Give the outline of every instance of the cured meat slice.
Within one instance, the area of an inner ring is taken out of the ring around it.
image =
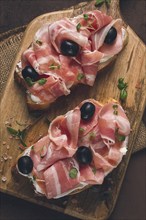
[[[104,54],[104,56],[111,55],[113,56],[114,55],[120,52],[123,47],[122,32],[122,21],[121,19],[118,19],[111,21],[109,24],[101,29],[93,35],[92,36],[92,48],[93,50],[97,50]],[[117,31],[117,36],[115,40],[112,44],[105,44],[104,41],[107,34],[111,27],[115,27]]]
[[[48,101],[52,102],[53,101],[58,97],[62,95],[67,95],[71,92],[70,91],[66,86],[64,82],[61,78],[57,76],[52,73],[48,73],[47,76],[47,78],[45,78],[45,83],[42,85],[39,84],[39,82],[35,83],[33,86],[29,87],[29,91],[35,96],[39,97],[41,101]]]
[[[126,136],[129,135],[130,131],[130,125],[127,117],[123,109],[119,104],[113,103],[112,102],[103,106],[99,113],[99,118],[98,122],[101,135],[105,143],[109,146],[112,144],[115,144],[118,133],[120,135]]]
[[[71,157],[75,154],[77,146],[78,137],[78,133],[80,120],[80,112],[79,108],[75,108],[73,111],[69,111],[65,116],[59,116],[51,123],[48,131],[48,135],[41,139],[34,145],[33,150],[32,150],[30,155],[34,162],[34,166],[37,171],[40,171],[50,166],[55,162],[59,160],[64,158]]]
[[[48,43],[37,40],[32,43],[32,46],[25,51],[22,56],[22,66],[25,66],[27,60],[27,63],[31,64],[31,65],[39,74],[43,74],[49,72],[51,69],[52,71],[52,65],[59,68],[60,66],[60,62],[58,58],[58,56],[56,52],[53,48],[51,44],[49,43],[48,45]]]
[[[80,167],[77,161],[73,158],[69,158],[61,161],[56,162],[55,164],[50,167],[44,172],[44,176],[46,187],[46,193],[48,198],[57,198],[63,195],[65,195],[69,193],[67,192],[72,192],[78,189],[85,187],[85,185],[92,184],[92,185],[97,184],[102,184],[104,177],[103,171],[101,169],[97,171],[95,175],[91,167],[89,166]],[[74,176],[70,176],[71,169],[75,169],[76,173],[76,175]]]
[[[49,26],[49,32],[50,40],[52,44],[58,53],[62,53],[60,51],[60,46],[62,41],[67,39],[71,40],[75,42],[79,45],[84,48],[88,43],[88,39],[87,37],[82,35],[81,33],[77,32],[76,26],[68,19],[66,18],[61,20],[53,23]]]
[[[106,25],[110,23],[112,19],[112,17],[111,16],[107,16],[107,15],[97,10],[95,10],[88,12],[84,12],[83,14],[76,17],[71,20],[77,25],[78,24],[82,25],[81,26],[80,31],[81,29],[81,31],[85,29],[89,30],[91,33],[96,32]]]

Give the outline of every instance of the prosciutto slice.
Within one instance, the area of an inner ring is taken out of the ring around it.
[[[78,134],[80,119],[80,111],[78,107],[73,110],[68,112],[67,114],[63,116],[58,116],[55,120],[54,119],[50,125],[47,136],[41,139],[34,145],[33,150],[32,152],[31,150],[31,158],[32,156],[34,162],[34,166],[38,171],[42,170],[51,165],[55,162],[59,160],[64,158],[71,157],[75,154],[77,148]]]
[[[122,50],[123,45],[122,34],[122,21],[121,19],[118,19],[111,21],[109,24],[101,29],[93,35],[92,36],[92,48],[93,50],[97,50],[101,52],[104,56],[111,55],[113,56],[114,55],[118,53]],[[111,27],[115,27],[117,31],[117,37],[113,43],[109,45],[104,43],[104,40],[107,34]]]
[[[93,99],[85,100],[72,110],[68,111],[65,115],[57,116],[51,123],[48,130],[48,134],[33,145],[28,148],[24,153],[30,156],[33,162],[33,170],[30,176],[35,176],[35,188],[37,185],[36,191],[43,194],[48,198],[58,198],[69,194],[74,191],[85,187],[85,186],[97,184],[102,184],[104,177],[114,169],[121,161],[127,150],[128,136],[130,132],[130,124],[126,115],[122,107],[114,100],[109,102],[104,105]],[[76,153],[79,147],[84,146],[91,149],[92,155],[92,160],[90,164],[83,165],[79,163],[76,157]],[[87,121],[82,120],[80,108],[86,102],[92,103],[95,107],[95,112],[91,119]],[[70,175],[71,169],[74,169],[74,176]]]
[[[100,63],[105,61],[121,51],[123,47],[123,34],[122,23],[121,19],[112,20],[112,17],[105,14],[97,10],[86,12],[73,18],[64,18],[62,19],[43,26],[37,31],[34,37],[33,41],[30,46],[22,55],[21,61],[22,65],[22,69],[28,66],[32,66],[39,75],[40,78],[48,78],[46,82],[46,86],[39,85],[36,81],[34,86],[31,87],[27,86],[28,92],[32,94],[30,97],[34,103],[40,99],[40,102],[47,102],[48,105],[52,102],[56,100],[57,97],[64,95],[68,95],[72,86],[80,83],[89,85],[93,86],[98,71],[98,67]],[[77,55],[73,57],[63,55],[61,49],[61,43],[65,40],[73,41],[79,45],[79,51]],[[117,31],[117,37],[113,43],[109,45],[104,43],[105,38],[108,32],[113,25]],[[53,89],[52,86],[52,81],[53,83]]]
[[[76,17],[72,19],[73,23],[77,24],[76,25],[80,23],[81,25],[81,31],[86,29],[93,33],[98,31],[99,30],[103,27],[110,23],[112,21],[112,17],[110,16],[108,16],[100,11],[96,10],[92,10],[94,11],[84,12],[83,14]]]
[[[63,40],[69,39],[75,42],[79,45],[84,48],[88,43],[88,38],[80,33],[81,32],[77,32],[76,25],[75,25],[68,19],[66,18],[61,20],[53,23],[49,26],[49,34],[51,42],[54,47],[58,53],[62,53],[60,51],[60,45]]]
[[[95,175],[91,167],[87,165],[83,167],[80,167],[77,161],[73,158],[69,158],[61,161],[56,162],[55,164],[50,167],[44,172],[44,176],[46,187],[46,194],[47,198],[58,198],[74,191],[82,188],[89,184],[102,184],[104,178],[104,174],[102,170],[100,168]],[[77,174],[75,178],[70,178],[69,174],[72,168],[77,170]]]

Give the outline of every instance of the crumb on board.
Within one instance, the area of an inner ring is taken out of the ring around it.
[[[4,176],[2,176],[1,180],[2,178],[2,182],[6,182],[7,180],[8,179]]]
[[[6,153],[5,152],[2,156],[5,161],[8,159],[8,154]]]
[[[8,146],[7,144],[6,149],[9,150],[10,148],[9,144]]]

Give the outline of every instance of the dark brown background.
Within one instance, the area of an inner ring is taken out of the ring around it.
[[[145,206],[146,202],[146,149],[132,155],[129,165],[121,190],[115,209],[109,220],[146,220],[146,210]],[[27,24],[34,18],[37,16],[50,11],[60,10],[71,6],[83,1],[83,0],[27,0],[0,0],[0,33],[5,32],[13,28]],[[77,220],[75,218],[59,213],[53,211],[10,196],[1,193],[1,208],[0,219],[3,220],[70,220]],[[146,8],[145,0],[120,0],[121,13],[124,19],[132,28],[139,36],[146,44],[145,19],[144,20]]]

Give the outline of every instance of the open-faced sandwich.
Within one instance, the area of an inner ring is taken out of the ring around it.
[[[48,199],[55,198],[59,198],[69,194],[79,192],[80,190],[96,184],[102,184],[105,177],[108,174],[121,163],[122,157],[126,154],[127,148],[128,136],[130,132],[130,123],[123,109],[118,102],[112,100],[103,105],[94,99],[90,99],[82,102],[72,110],[68,111],[65,115],[57,116],[51,123],[48,130],[48,134],[26,149],[18,158],[16,166],[19,173],[20,174],[29,178],[32,180],[34,187],[36,193],[46,196]]]
[[[41,110],[45,109],[60,96],[69,94],[71,88],[75,85],[80,83],[93,86],[97,73],[103,68],[107,66],[115,59],[117,54],[123,49],[127,41],[127,32],[124,27],[121,19],[114,20],[112,17],[105,14],[98,10],[93,10],[82,14],[72,18],[65,18],[45,25],[38,30],[35,35],[33,41],[29,47],[29,48],[24,51],[21,57],[21,60],[18,64],[15,73],[15,79],[26,89],[27,103],[29,110]]]

